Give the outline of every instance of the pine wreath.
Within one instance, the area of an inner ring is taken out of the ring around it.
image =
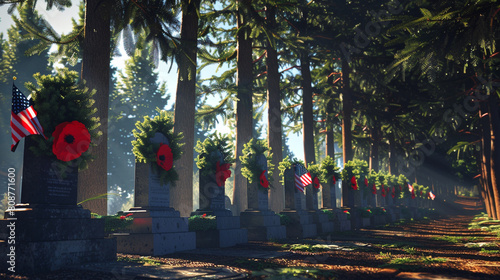
[[[267,167],[268,177],[271,181],[274,166],[271,162],[272,154],[266,140],[258,140],[252,139],[247,143],[245,144],[240,159],[242,166],[241,170],[242,174],[248,181],[251,185],[254,182],[260,181],[260,176],[263,170],[257,165],[256,158],[257,155],[262,154],[266,157],[267,161]]]
[[[168,112],[157,109],[160,114],[152,118],[145,116],[143,122],[138,121],[136,124],[136,129],[133,130],[133,134],[136,139],[132,141],[133,151],[137,162],[151,163],[154,172],[160,176],[160,181],[164,184],[171,183],[173,186],[179,178],[174,166],[172,169],[166,170],[161,167],[157,164],[157,153],[161,145],[160,143],[151,143],[150,139],[154,137],[157,132],[163,134],[169,141],[168,146],[170,147],[173,161],[180,159],[182,152],[181,148],[183,144],[180,143],[183,137],[182,133],[174,133],[173,130],[174,123]]]
[[[198,168],[203,176],[208,176],[212,175],[216,173],[216,163],[219,159],[215,157],[214,152],[218,150],[222,153],[223,160],[225,164],[231,164],[235,162],[235,160],[232,154],[233,147],[229,138],[227,135],[220,134],[214,133],[207,138],[202,142],[198,141],[196,146],[195,151],[199,154],[195,160]]]
[[[326,156],[322,162],[320,168],[322,170],[321,174],[322,176],[321,181],[325,183],[329,183],[333,181],[333,177],[335,177],[335,183],[339,178],[340,180],[340,167],[337,166],[335,161],[332,157],[328,156]]]
[[[66,122],[72,122],[76,121],[84,125],[90,134],[90,146],[96,146],[92,143],[103,133],[97,129],[100,125],[99,119],[95,117],[90,117],[98,110],[92,107],[95,101],[91,97],[96,93],[78,83],[79,76],[77,72],[65,69],[61,69],[54,75],[42,75],[39,73],[34,74],[37,86],[30,82],[26,83],[26,87],[32,92],[32,98],[38,119],[44,130],[45,135],[49,137],[47,141],[41,137],[33,137],[35,144],[29,148],[36,156],[48,156],[59,162],[63,166],[78,166],[80,170],[87,168],[89,163],[93,159],[88,150],[82,153],[77,159],[69,161],[64,161],[57,159],[53,151],[54,138],[53,134],[57,126]]]

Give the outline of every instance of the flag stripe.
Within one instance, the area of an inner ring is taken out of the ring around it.
[[[34,135],[38,134],[43,136],[46,140],[47,139],[43,132],[43,128],[39,122],[37,118],[37,114],[33,107],[33,103],[25,97],[19,89],[13,84],[12,91],[12,103],[11,120],[10,124],[11,128],[11,135],[13,143],[11,146],[11,151],[15,151],[18,143],[23,137],[30,135]]]
[[[21,124],[21,120],[17,115],[13,114],[11,116],[11,126],[18,132],[21,137],[19,139],[26,136],[30,134],[30,132]]]
[[[35,128],[26,114],[25,111],[18,113],[17,115],[21,121],[22,126],[26,128],[30,133],[31,134],[37,134],[38,132]]]

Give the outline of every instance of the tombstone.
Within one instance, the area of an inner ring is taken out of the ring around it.
[[[334,225],[333,221],[329,221],[327,214],[320,210],[319,201],[318,197],[320,189],[314,188],[312,184],[307,186],[306,191],[306,197],[307,205],[307,209],[309,213],[313,216],[313,221],[317,226],[317,233],[322,234],[326,233],[330,233],[334,231]],[[321,189],[321,184],[320,187]]]
[[[305,194],[296,188],[295,183],[295,166],[290,169],[286,170],[284,174],[285,198],[285,209],[279,213],[289,216],[293,222],[286,226],[286,230],[287,238],[304,238],[317,236],[317,226],[314,222],[314,217],[307,209],[306,204],[303,203],[303,198],[305,198]]]
[[[195,233],[188,231],[188,223],[187,218],[182,218],[177,210],[170,207],[170,199],[169,184],[165,185],[160,180],[160,176],[156,172],[152,165],[157,163],[136,163],[135,184],[135,207],[131,208],[128,213],[133,213],[134,220],[129,233],[118,233],[114,234],[117,241],[117,251],[121,253],[158,256],[180,251],[195,249],[196,242]],[[158,143],[169,144],[168,140],[162,133],[157,133],[151,139],[151,143]]]
[[[248,209],[240,214],[241,224],[242,227],[248,229],[248,240],[255,241],[267,241],[271,239],[282,239],[286,238],[286,227],[281,225],[279,216],[269,209],[268,200],[268,190],[260,186],[260,182],[253,182],[252,184],[248,183],[247,195],[248,199]],[[256,161],[261,170],[267,170],[267,159],[263,154],[256,155]],[[267,171],[266,172],[266,178],[267,176]]]
[[[218,186],[215,173],[208,176],[202,174],[200,169],[199,176],[200,185],[199,190],[199,201],[200,209],[192,213],[191,216],[204,214],[216,216],[217,228],[213,230],[203,231],[196,232],[196,248],[221,247],[229,247],[248,242],[248,234],[247,229],[240,228],[240,217],[234,216],[230,210],[226,208],[226,200],[229,199],[225,194],[225,186]],[[224,164],[224,157],[218,149],[210,158],[215,158],[219,161],[220,165]]]
[[[322,189],[323,209],[332,209],[336,208],[336,183],[334,183],[332,179],[331,181],[323,186]]]
[[[114,239],[105,237],[104,226],[104,221],[100,219],[92,219],[90,211],[77,206],[77,194],[78,170],[76,166],[63,171],[66,165],[52,157],[44,156],[38,157],[28,148],[35,144],[31,138],[27,136],[25,146],[23,168],[23,176],[21,202],[5,212],[5,219],[0,220],[0,239],[5,241],[0,242],[0,251],[5,253],[0,254],[0,267],[4,272],[13,265],[7,262],[14,260],[15,272],[19,274],[37,274],[62,269],[68,266],[91,262],[103,262],[116,260],[116,243]],[[15,244],[7,241],[14,231]],[[13,188],[19,189],[20,185],[16,182]]]

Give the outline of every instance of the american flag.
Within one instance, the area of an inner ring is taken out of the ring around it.
[[[435,195],[431,190],[429,193],[429,197],[433,200],[434,200],[436,196]]]
[[[43,129],[39,122],[37,118],[37,112],[33,108],[33,104],[32,100],[28,100],[20,90],[13,84],[12,95],[12,103],[11,120],[10,124],[11,128],[13,145],[12,143],[11,147],[11,151],[14,152],[20,140],[24,137],[31,135],[42,135],[46,139],[48,138],[43,134]]]
[[[305,167],[301,164],[296,164],[295,167],[295,184],[296,188],[302,192],[304,192],[305,187],[310,184],[312,184],[312,179],[310,174]]]
[[[413,192],[414,189],[412,185],[408,183],[408,186],[409,192]]]

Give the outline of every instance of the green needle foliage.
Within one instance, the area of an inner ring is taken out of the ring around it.
[[[156,173],[160,175],[160,180],[164,185],[169,183],[174,184],[178,179],[178,175],[174,167],[167,171],[160,167],[156,162],[157,152],[161,144],[151,143],[150,139],[153,138],[156,132],[161,133],[169,140],[169,144],[173,155],[173,161],[180,159],[182,152],[181,148],[183,144],[180,142],[184,136],[180,133],[173,133],[173,127],[174,123],[168,112],[164,111],[158,109],[159,114],[153,118],[146,116],[143,122],[138,121],[136,124],[137,129],[132,130],[136,140],[132,140],[133,152],[136,158],[136,162],[151,163],[151,166]]]
[[[79,76],[77,72],[62,69],[55,75],[42,75],[38,73],[34,75],[37,85],[31,83],[26,83],[26,87],[32,92],[32,98],[37,115],[40,122],[49,141],[47,141],[41,137],[32,137],[36,144],[29,149],[39,156],[47,156],[52,157],[57,160],[55,156],[52,152],[52,147],[54,139],[52,136],[56,126],[64,122],[77,121],[83,123],[91,135],[91,146],[102,133],[98,129],[100,122],[98,118],[90,117],[98,110],[91,107],[95,101],[91,98],[95,93],[95,91],[89,92],[89,90],[78,83]],[[92,159],[88,150],[78,160],[78,165],[81,170],[87,168],[88,164]],[[68,162],[59,161],[63,164],[70,165],[74,164],[72,161]]]
[[[321,171],[321,176],[320,181],[324,183],[332,182],[333,178],[334,175],[336,180],[340,179],[340,167],[337,166],[335,161],[332,157],[328,156],[326,156],[323,160],[320,167]]]
[[[218,149],[221,153],[225,164],[231,164],[235,162],[233,155],[233,147],[230,140],[228,135],[214,133],[207,138],[202,142],[198,140],[195,150],[199,155],[196,159],[197,166],[201,171],[204,176],[215,174],[216,170],[216,163],[219,159],[215,155],[214,151],[215,153]]]
[[[248,181],[251,184],[256,181],[259,181],[259,177],[263,170],[257,165],[256,160],[256,155],[262,154],[266,157],[268,162],[267,164],[268,180],[271,180],[274,166],[271,162],[272,154],[266,140],[258,140],[252,139],[244,145],[243,154],[240,159],[242,166],[242,174]]]

